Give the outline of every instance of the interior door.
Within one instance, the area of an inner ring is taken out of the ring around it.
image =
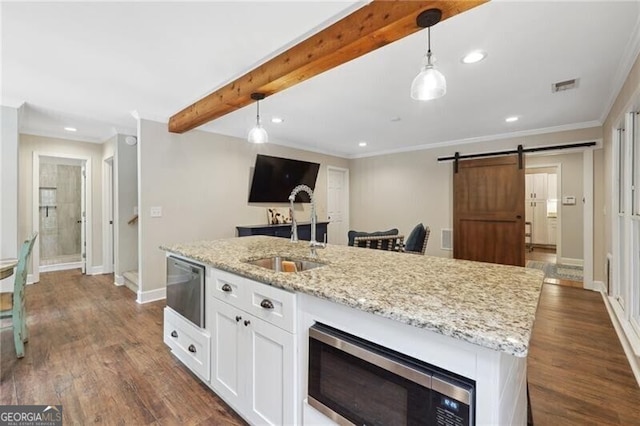
[[[525,266],[525,239],[524,234],[525,210],[525,175],[524,162],[520,165],[517,155],[458,161],[458,170],[454,174],[453,184],[454,198],[454,258],[511,265]]]

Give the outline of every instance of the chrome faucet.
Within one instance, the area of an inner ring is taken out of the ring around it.
[[[301,191],[305,192],[309,195],[311,202],[311,238],[309,246],[311,251],[311,256],[316,257],[317,255],[316,248],[326,248],[326,243],[316,242],[316,229],[317,223],[315,198],[312,190],[306,185],[301,184],[295,187],[292,191],[289,197],[292,223],[292,227],[291,242],[298,242],[297,223],[294,212],[294,203],[296,195]]]

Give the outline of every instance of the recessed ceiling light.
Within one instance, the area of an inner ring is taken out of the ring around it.
[[[76,128],[72,127],[64,127],[64,130],[71,132],[76,132],[77,130]]]
[[[358,145],[361,147],[363,147],[367,146],[367,142],[362,141],[361,143],[360,141]]]
[[[512,117],[507,117],[505,120],[505,121],[511,123],[509,122],[513,122],[518,121],[519,117],[517,116],[510,116]]]
[[[272,117],[271,122],[277,124],[283,123],[284,121],[284,119],[279,117]]]
[[[477,50],[470,52],[463,57],[462,60],[463,63],[468,64],[476,63],[486,58],[487,57],[487,53],[485,51],[481,50]]]

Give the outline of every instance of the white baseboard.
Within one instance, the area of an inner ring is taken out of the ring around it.
[[[26,283],[27,285],[36,283],[35,279],[34,278],[33,274],[28,274]]]
[[[87,270],[87,275],[99,275],[104,274],[104,269],[103,265],[101,265],[97,266],[87,267],[86,272]]]
[[[39,265],[39,271],[40,273],[60,271],[75,269],[78,269],[82,267],[82,262],[71,262],[69,263],[61,263],[49,265]]]
[[[629,363],[637,383],[640,385],[640,364],[631,343],[628,338],[628,337],[619,321],[614,307],[611,302],[611,299],[602,291],[602,297],[610,318]]]
[[[114,274],[114,284],[117,286],[122,286],[125,284],[124,277],[120,275]]]
[[[557,263],[560,264],[575,266],[580,266],[582,267],[584,263],[584,259],[578,259],[562,257],[557,258]]]
[[[138,290],[137,294],[137,298],[136,303],[142,304],[152,302],[159,300],[166,299],[166,287],[164,288],[146,291],[142,291]]]
[[[589,282],[585,282],[583,288],[589,290],[596,291],[602,293],[606,295],[606,288],[605,284],[601,281],[594,281],[590,283]]]

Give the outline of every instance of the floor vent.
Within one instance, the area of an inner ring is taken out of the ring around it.
[[[442,229],[441,232],[441,249],[444,250],[453,250],[452,230],[450,229]]]
[[[552,84],[552,91],[553,93],[574,89],[578,87],[578,79],[570,79],[572,80],[568,80],[559,82]]]

